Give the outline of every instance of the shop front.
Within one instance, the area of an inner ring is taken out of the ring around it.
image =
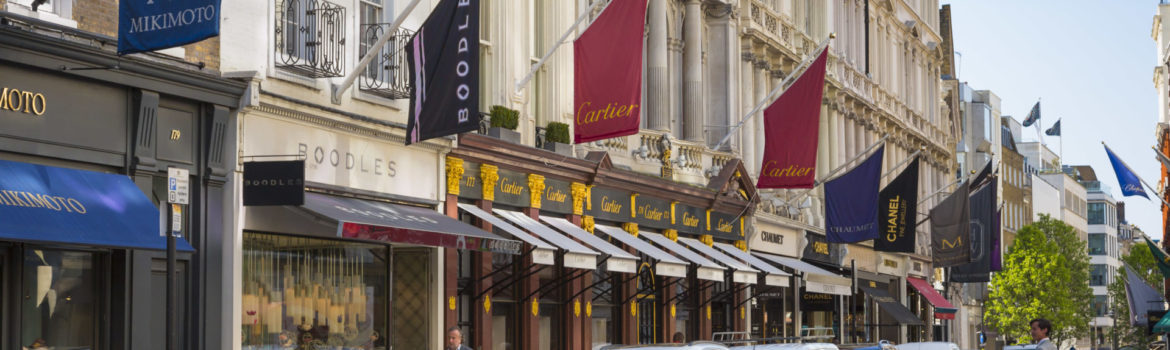
[[[643,344],[669,342],[675,333],[682,333],[687,340],[710,340],[714,332],[746,331],[745,295],[752,285],[777,279],[719,248],[726,245],[742,253],[745,248],[744,226],[751,214],[754,189],[737,161],[733,160],[704,188],[614,168],[605,153],[592,153],[580,160],[479,135],[461,135],[459,146],[447,156],[447,214],[484,230],[517,236],[528,235],[518,256],[502,257],[497,253],[446,251],[447,260],[460,262],[448,268],[446,297],[454,301],[446,314],[446,324],[467,330],[472,348],[589,349],[605,344]]]
[[[207,338],[219,335],[202,325],[217,314],[199,309],[198,305],[217,302],[220,283],[217,243],[226,237],[219,215],[224,211],[225,179],[230,165],[221,161],[232,153],[212,145],[234,144],[234,136],[216,132],[231,124],[244,84],[220,78],[180,64],[159,64],[145,57],[121,57],[101,44],[105,38],[23,17],[0,13],[0,95],[0,219],[0,296],[0,349],[44,348],[129,349],[163,348],[167,315],[176,315],[178,341],[194,348],[205,347]],[[160,209],[168,201],[167,168],[189,170],[189,202],[177,216],[177,300],[172,311],[166,308],[166,245]],[[108,69],[117,62],[119,69]]]
[[[484,231],[439,212],[441,156],[448,146],[441,142],[427,142],[405,148],[400,130],[341,123],[328,111],[299,108],[272,99],[246,111],[241,122],[240,222],[239,273],[241,284],[234,289],[238,318],[234,322],[242,349],[334,347],[352,349],[430,348],[442,345],[442,310],[446,307],[441,280],[436,277],[445,269],[442,250],[494,252],[502,257],[520,255],[522,241],[511,236]]]
[[[792,286],[789,280],[782,286],[761,286],[752,293],[754,297],[751,301],[751,333],[754,338],[781,338],[798,336],[796,330],[800,328],[800,312],[811,310],[805,308],[805,300]],[[804,231],[798,223],[794,223],[767,213],[760,213],[755,218],[754,230],[749,241],[750,251],[764,253],[799,260]],[[818,302],[808,305],[818,311],[833,311],[832,295],[824,295],[827,299],[814,298]]]

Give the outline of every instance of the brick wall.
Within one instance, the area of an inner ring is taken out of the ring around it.
[[[205,64],[204,71],[219,72],[219,61],[220,37],[214,37],[202,41],[184,46],[185,49],[186,61],[195,63],[202,62]]]
[[[113,37],[117,37],[118,22],[118,2],[115,0],[83,0],[83,1],[73,1],[73,14],[74,20],[78,22],[78,29],[85,31],[101,34]]]
[[[73,19],[78,22],[78,29],[85,31],[97,33],[117,38],[118,22],[118,0],[82,0],[73,2]],[[204,62],[205,66],[204,71],[218,72],[219,66],[219,38],[217,37],[184,46],[185,52],[185,60],[194,63]],[[0,0],[1,5],[7,0]]]

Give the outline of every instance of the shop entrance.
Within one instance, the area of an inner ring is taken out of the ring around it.
[[[638,336],[638,344],[653,344],[658,342],[656,329],[659,323],[658,317],[657,300],[655,290],[656,277],[654,276],[653,271],[649,264],[642,264],[639,270],[638,282],[637,287],[638,289],[636,313]]]

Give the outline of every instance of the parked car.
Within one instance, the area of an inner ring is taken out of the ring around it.
[[[1009,345],[1004,347],[1004,350],[1033,350],[1037,349],[1038,346],[1035,344],[1025,344],[1021,345]]]
[[[959,350],[957,344],[949,342],[913,342],[909,343],[899,344],[895,346],[897,350]]]
[[[728,350],[727,346],[721,343],[708,341],[696,341],[689,343],[673,343],[655,344],[633,345],[608,345],[600,347],[600,350]],[[593,348],[598,349],[598,347]]]
[[[780,344],[771,344],[749,345],[730,347],[729,350],[840,350],[836,345],[829,343],[784,343]]]

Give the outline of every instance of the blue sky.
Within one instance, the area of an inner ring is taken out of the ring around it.
[[[1157,198],[1121,197],[1118,183],[1101,143],[1105,142],[1149,184],[1157,186],[1161,170],[1150,147],[1156,143],[1157,97],[1152,78],[1156,60],[1156,46],[1151,36],[1153,17],[1157,9],[1157,1],[1037,1],[964,0],[944,2],[951,4],[958,78],[978,90],[989,89],[1002,98],[1002,113],[1021,121],[1036,101],[1041,100],[1043,130],[1062,119],[1064,165],[1091,165],[1101,181],[1110,188],[1115,199],[1126,202],[1126,220],[1137,225],[1155,240],[1162,236],[1160,207]],[[1054,152],[1061,152],[1061,138],[1044,136],[1045,141]],[[1034,127],[1022,131],[1024,141],[1036,140]]]

